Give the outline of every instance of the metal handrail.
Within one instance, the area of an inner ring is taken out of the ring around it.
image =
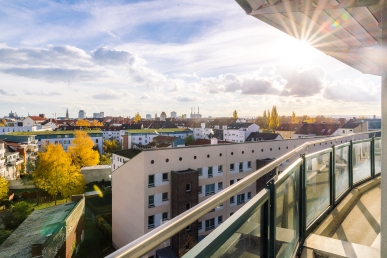
[[[168,221],[168,222],[158,227],[107,256],[105,258],[124,257],[140,257],[152,250],[168,239],[172,237],[209,212],[215,207],[228,200],[266,174],[276,168],[284,162],[300,152],[304,149],[308,152],[308,147],[313,144],[317,144],[327,141],[331,141],[350,136],[349,134],[341,136],[325,138],[318,140],[307,142],[292,150],[258,170],[232,185],[224,189],[215,195],[207,199],[181,214]],[[380,130],[368,132],[352,134],[352,138],[353,140],[355,135],[367,134],[381,132]]]

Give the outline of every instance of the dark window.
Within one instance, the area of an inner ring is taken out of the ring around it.
[[[162,176],[162,180],[164,181],[168,181],[169,180],[168,177],[168,173],[163,173]]]
[[[168,192],[164,192],[166,193],[162,193],[162,201],[168,201]]]
[[[223,188],[223,182],[218,182],[218,190],[222,190]]]
[[[248,192],[247,195],[247,199],[251,199],[251,192]]]
[[[234,169],[234,163],[230,164],[230,171],[233,171]]]
[[[205,188],[205,195],[208,196],[206,195],[211,195],[215,193],[215,184],[208,184],[210,185],[206,185]]]
[[[208,167],[208,178],[213,177],[213,167]]]
[[[230,187],[234,182],[234,180],[230,180]]]
[[[219,165],[218,168],[218,172],[221,173],[222,173],[223,169],[222,165]]]
[[[235,203],[235,200],[233,195],[230,199],[230,204],[231,204]]]
[[[155,186],[154,175],[149,175],[148,178],[148,188],[154,187]]]
[[[222,216],[218,216],[218,225],[222,223],[223,221],[223,217]]]
[[[154,195],[150,195],[149,197],[148,195],[148,207],[150,208],[155,207],[154,202]]]
[[[191,184],[186,184],[186,189],[187,193],[189,191],[191,191]]]
[[[198,169],[198,175],[201,176],[202,176],[202,168],[198,168],[197,171]]]
[[[243,170],[243,162],[240,162],[239,165],[239,171],[242,172]]]
[[[190,231],[191,230],[191,226],[187,226],[186,229],[186,231]]]
[[[162,221],[167,221],[168,219],[168,212],[164,212],[163,214],[162,212]]]
[[[244,194],[240,194],[238,195],[237,196],[237,204],[240,204],[245,203],[245,195]]]
[[[253,162],[250,161],[249,160],[247,164],[248,168],[251,168],[251,163]]]
[[[205,223],[205,227],[206,231],[215,228],[215,220],[213,217],[212,219],[206,220]]]
[[[150,216],[148,216],[148,228],[154,228],[155,227],[154,222],[154,215]]]
[[[202,192],[202,186],[198,186],[198,193],[201,194]]]
[[[198,230],[201,230],[202,228],[202,222],[198,222]]]
[[[191,204],[189,203],[187,203],[186,206],[186,210],[190,209],[191,208]]]

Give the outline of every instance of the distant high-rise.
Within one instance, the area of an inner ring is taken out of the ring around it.
[[[151,119],[151,114],[146,114],[146,119]]]
[[[172,111],[171,114],[171,118],[176,118],[177,114],[175,111]]]
[[[81,119],[87,118],[86,117],[86,112],[83,110],[79,110],[78,118]]]

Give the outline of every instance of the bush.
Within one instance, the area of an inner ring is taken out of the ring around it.
[[[32,212],[34,210],[32,209],[29,203],[22,201],[15,204],[11,212],[9,212],[4,216],[3,221],[7,229],[14,229],[18,227]]]

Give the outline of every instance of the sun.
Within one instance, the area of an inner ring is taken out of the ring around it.
[[[288,37],[284,37],[277,43],[274,50],[276,53],[279,59],[281,59],[283,63],[288,63],[300,65],[311,65],[316,55],[316,51],[307,40],[299,40],[292,38]]]

